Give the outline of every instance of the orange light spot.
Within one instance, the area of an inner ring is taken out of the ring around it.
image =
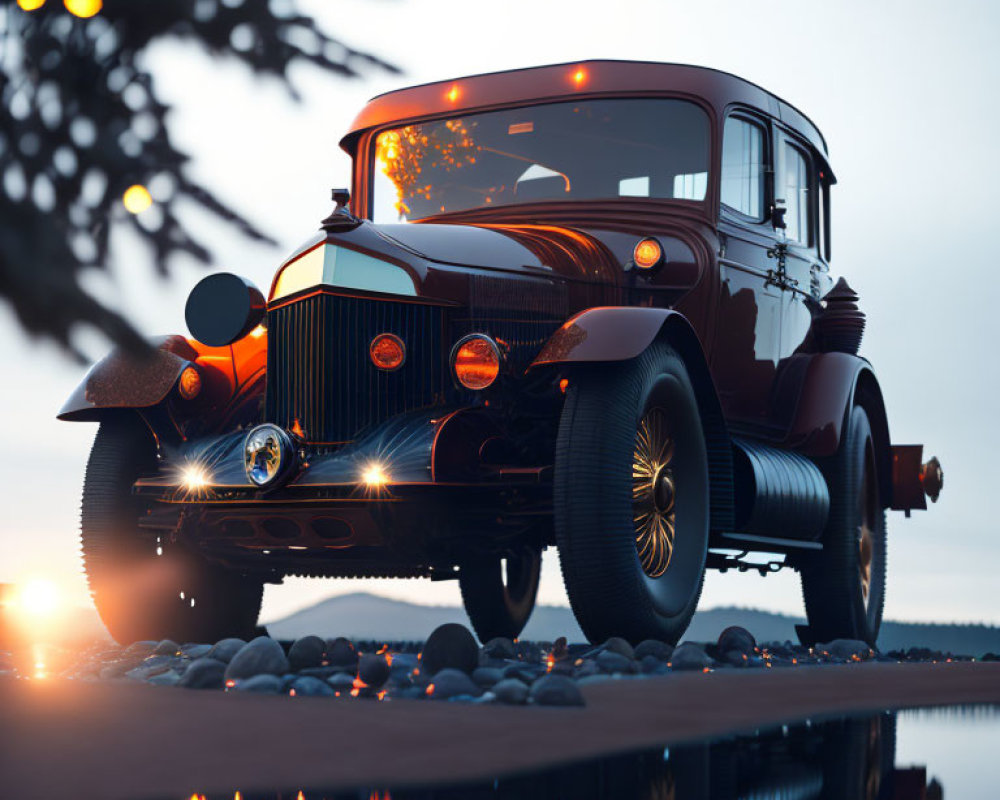
[[[564,378],[559,381],[559,388],[561,393],[565,394],[568,388],[569,382],[567,378]]]
[[[64,0],[64,4],[67,10],[72,14],[81,18],[89,18],[101,11],[103,4],[102,0]]]
[[[428,696],[432,696],[435,688],[433,682],[426,687],[425,694]]]
[[[307,438],[306,433],[302,427],[299,418],[294,419],[290,431],[298,437],[303,439]]]
[[[651,238],[646,238],[636,244],[633,253],[633,259],[636,266],[643,269],[649,269],[659,264],[663,256],[662,248],[656,240]]]
[[[231,688],[235,687],[236,683],[234,679],[230,679],[225,681],[225,687],[227,688]]]
[[[575,86],[580,87],[586,83],[588,76],[586,71],[581,67],[576,70],[572,73],[571,80]]]
[[[300,790],[297,795],[296,800],[306,800],[303,791]]]
[[[259,338],[266,335],[266,329],[263,325],[259,325],[251,331],[249,335],[253,338]]]
[[[354,688],[356,689],[352,689],[350,693],[352,697],[358,697],[360,693],[360,689]]]
[[[446,95],[448,100],[453,103],[457,102],[460,96],[460,91],[457,85],[453,85],[449,90]]]
[[[186,400],[192,400],[200,394],[202,387],[202,380],[198,369],[192,366],[188,366],[181,373],[178,384],[178,390],[182,398]]]
[[[494,342],[486,336],[477,335],[470,337],[460,345],[454,356],[453,367],[457,380],[468,389],[476,391],[489,387],[498,377],[500,369],[500,353]]]
[[[404,364],[406,351],[405,345],[399,337],[389,333],[382,333],[373,338],[369,346],[371,360],[376,367],[382,370],[391,371],[399,369]]]
[[[383,690],[379,692],[378,692],[376,696],[379,701],[385,700],[386,692],[387,691]]]

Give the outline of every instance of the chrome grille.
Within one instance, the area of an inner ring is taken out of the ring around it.
[[[352,440],[367,429],[395,415],[443,401],[447,378],[444,345],[444,311],[441,307],[320,293],[268,311],[268,357],[266,403],[266,419],[294,431],[303,430],[306,440],[319,444],[336,444]],[[406,363],[392,373],[377,369],[369,359],[370,340],[382,332],[398,335],[406,345]]]

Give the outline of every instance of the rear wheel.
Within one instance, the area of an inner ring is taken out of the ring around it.
[[[541,548],[526,545],[502,558],[489,558],[462,564],[459,575],[459,583],[465,609],[480,641],[486,642],[493,638],[502,637],[513,639],[520,635],[533,610],[540,578],[541,562]]]
[[[836,638],[858,639],[874,646],[879,632],[885,596],[886,562],[886,519],[880,499],[875,447],[867,414],[863,406],[856,406],[851,410],[840,451],[823,466],[831,496],[830,514],[823,536],[824,549],[821,554],[804,563],[801,571],[803,592],[811,636],[816,641],[826,641]]]
[[[122,417],[102,421],[89,458],[83,492],[81,528],[82,551],[88,582],[97,610],[112,636],[121,644],[144,639],[169,638],[179,642],[215,641],[226,636],[251,637],[254,632],[262,594],[262,582],[211,564],[184,546],[141,535],[138,523],[144,509],[131,490],[136,478],[156,471],[155,445],[147,429],[137,417]]]
[[[706,448],[696,399],[685,365],[673,348],[658,342],[633,361],[580,369],[571,379],[559,429],[555,468],[554,507],[557,540],[564,581],[575,616],[591,642],[618,635],[634,642],[649,638],[676,642],[685,632],[700,598],[708,540],[709,488]]]

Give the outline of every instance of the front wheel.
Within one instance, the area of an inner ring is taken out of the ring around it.
[[[823,466],[830,492],[830,511],[823,537],[823,551],[804,563],[800,573],[811,638],[822,643],[837,638],[858,639],[875,646],[881,622],[885,593],[886,569],[886,520],[880,497],[875,447],[868,416],[861,405],[851,408],[840,451]]]
[[[541,564],[541,550],[536,546],[525,545],[503,558],[491,557],[465,563],[460,567],[459,581],[463,604],[480,641],[485,642],[497,637],[513,639],[520,635],[534,608],[540,578]]]
[[[167,638],[180,642],[212,642],[227,636],[251,637],[254,633],[262,595],[263,582],[212,564],[179,544],[156,540],[140,530],[139,520],[143,510],[131,487],[140,476],[156,472],[155,446],[149,432],[138,418],[124,417],[102,421],[88,461],[82,501],[81,544],[88,582],[98,612],[112,637],[122,644],[138,640]]]
[[[634,642],[649,638],[675,642],[684,634],[697,605],[703,582],[709,527],[709,483],[706,448],[698,405],[687,369],[679,355],[665,343],[655,343],[637,358],[625,363],[581,368],[571,376],[558,434],[555,464],[554,507],[557,540],[564,581],[573,610],[586,636],[595,643],[617,635]]]

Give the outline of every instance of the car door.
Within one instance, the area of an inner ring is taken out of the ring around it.
[[[769,278],[774,269],[774,259],[769,255],[776,243],[770,212],[772,193],[770,185],[772,154],[769,126],[765,120],[747,111],[735,110],[728,115],[724,123],[721,174],[720,249],[719,253],[720,287],[719,309],[711,358],[713,374],[726,417],[749,427],[766,426],[769,421],[769,401],[780,354],[782,292]]]
[[[818,309],[819,300],[830,288],[829,270],[825,258],[825,194],[822,190],[822,165],[805,144],[786,131],[776,131],[776,159],[775,204],[784,208],[784,228],[780,230],[780,249],[779,282],[782,292],[780,369],[791,368],[796,356],[808,347],[814,310]],[[787,404],[780,404],[774,411],[773,421],[779,426],[788,421],[782,417],[791,410]]]

